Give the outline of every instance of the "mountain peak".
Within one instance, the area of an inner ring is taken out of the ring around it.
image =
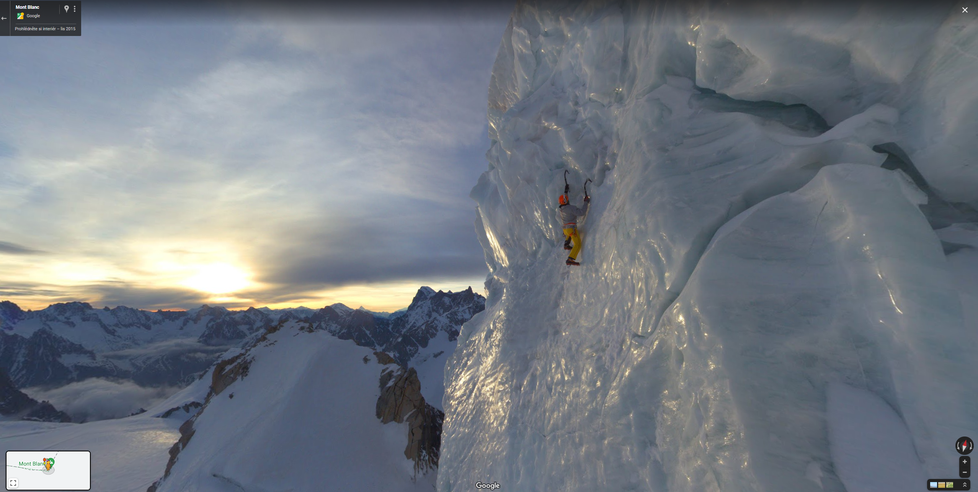
[[[434,290],[426,286],[422,286],[418,291],[412,301],[410,305],[415,305],[431,298],[437,293]]]
[[[89,303],[73,301],[74,302],[60,303],[53,304],[41,311],[44,313],[56,316],[66,316],[79,315],[94,309]]]
[[[14,303],[9,301],[2,301],[0,304],[0,329],[9,329],[23,317],[24,313],[20,307]]]
[[[341,303],[336,303],[328,306],[337,312],[343,314],[347,314],[355,310]]]
[[[217,306],[212,307],[207,304],[205,304],[198,308],[191,309],[186,312],[198,323],[204,316],[213,316],[216,318],[228,313],[227,309],[223,307]]]
[[[22,311],[20,307],[14,303],[10,301],[0,301],[0,310],[9,310]]]

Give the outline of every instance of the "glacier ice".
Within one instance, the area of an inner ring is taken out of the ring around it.
[[[489,88],[489,166],[470,194],[479,206],[476,225],[489,268],[487,309],[465,324],[446,370],[445,412],[439,491],[470,490],[476,480],[499,482],[506,490],[859,491],[866,478],[847,454],[858,440],[861,420],[873,415],[907,439],[879,450],[878,458],[907,459],[909,446],[920,468],[901,467],[895,481],[956,475],[954,439],[978,433],[978,410],[963,395],[978,395],[978,386],[965,370],[978,347],[978,325],[968,305],[978,264],[969,247],[949,254],[919,208],[929,197],[903,172],[880,168],[887,156],[872,149],[890,143],[905,150],[936,195],[953,202],[976,203],[978,142],[962,136],[978,131],[978,119],[963,116],[978,102],[978,91],[957,88],[978,66],[975,25],[963,25],[945,10],[884,12],[872,5],[841,6],[827,17],[788,16],[768,30],[763,8],[752,19],[700,3],[680,9],[649,2],[518,4],[503,36]],[[587,178],[593,179],[591,211],[582,228],[581,269],[567,269],[555,207],[567,169],[574,194]],[[939,234],[968,242],[972,225],[959,224]],[[957,97],[954,107],[934,91],[942,87]]]
[[[903,421],[890,405],[873,393],[840,383],[830,383],[827,392],[827,408],[831,455],[838,474],[848,491],[887,492],[896,490],[922,488],[927,476],[921,466],[910,435]],[[883,449],[887,449],[887,453],[879,453]]]

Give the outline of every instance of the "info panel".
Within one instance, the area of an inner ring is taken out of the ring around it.
[[[0,1],[0,36],[81,36],[81,24],[82,6],[80,1],[50,1],[32,2]]]
[[[6,452],[5,491],[87,491],[91,489],[91,451],[67,450],[51,450],[43,451],[11,450]]]

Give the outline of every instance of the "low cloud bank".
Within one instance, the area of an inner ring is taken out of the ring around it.
[[[72,383],[56,389],[26,388],[21,390],[36,400],[47,400],[58,409],[68,413],[74,422],[86,422],[126,417],[142,408],[146,409],[162,401],[180,389],[176,387],[147,388],[128,381],[115,381],[99,378],[92,378],[83,381]]]

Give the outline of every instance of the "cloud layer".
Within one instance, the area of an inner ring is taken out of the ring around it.
[[[467,194],[486,165],[486,94],[492,62],[508,16],[508,7],[449,10],[447,4],[398,18],[324,8],[303,16],[298,4],[272,12],[254,6],[231,9],[212,8],[197,21],[145,17],[149,11],[86,19],[86,35],[66,45],[53,38],[15,39],[1,47],[13,62],[0,96],[32,103],[15,106],[0,125],[0,281],[8,297],[35,308],[63,299],[146,308],[189,308],[215,298],[185,285],[185,280],[210,263],[227,263],[246,272],[253,283],[244,291],[226,295],[224,304],[257,305],[326,299],[340,287],[443,280],[456,284],[479,284],[487,271],[474,231],[474,206]],[[370,299],[344,299],[346,303],[371,306]],[[405,291],[405,306],[414,292]]]
[[[74,422],[86,422],[126,417],[142,408],[147,409],[160,402],[179,390],[179,388],[145,388],[128,381],[114,381],[98,378],[92,378],[83,381],[72,383],[56,389],[46,390],[39,388],[24,388],[22,391],[38,401],[48,401],[57,409],[68,413]]]

